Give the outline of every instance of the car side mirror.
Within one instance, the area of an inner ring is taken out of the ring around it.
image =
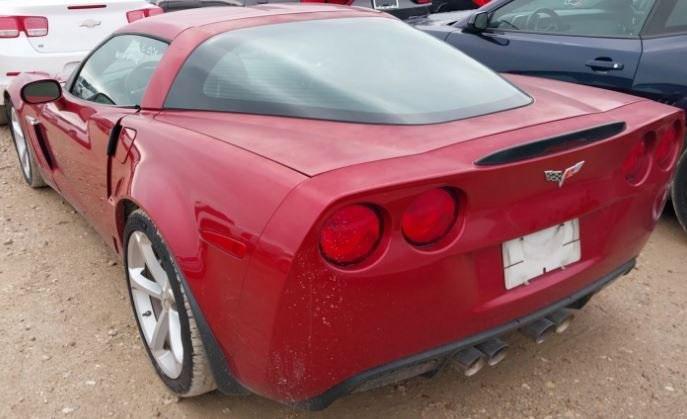
[[[42,80],[39,80],[28,83],[21,88],[21,97],[24,102],[31,104],[41,104],[54,101],[62,97],[62,89],[60,84],[57,80],[49,79]]]
[[[473,14],[469,18],[467,23],[467,27],[471,30],[475,32],[480,32],[484,31],[488,28],[489,22],[489,13],[485,11],[481,11]]]

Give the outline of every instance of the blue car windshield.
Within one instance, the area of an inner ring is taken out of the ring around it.
[[[379,17],[360,17],[335,19],[302,21],[246,28],[217,35],[199,46],[190,56],[182,67],[167,97],[165,108],[245,113],[382,124],[431,124],[488,114],[531,104],[531,98],[497,74],[447,44],[394,19]]]

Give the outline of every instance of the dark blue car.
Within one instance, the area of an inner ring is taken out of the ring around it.
[[[496,0],[475,11],[434,14],[413,23],[416,27],[452,44],[459,49],[497,71],[546,77],[616,90],[660,101],[687,110],[687,0]],[[687,226],[687,153],[681,160],[673,187],[672,199],[679,219],[683,226]]]

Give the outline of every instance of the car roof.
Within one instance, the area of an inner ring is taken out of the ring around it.
[[[379,16],[386,15],[370,9],[319,3],[273,3],[247,7],[212,7],[191,9],[162,14],[137,21],[118,30],[117,33],[139,33],[157,37],[171,41],[188,29],[198,29],[214,33],[224,32],[236,27],[253,26],[245,23],[246,20],[263,22],[257,24],[267,24],[272,23],[270,17],[281,17],[278,21],[304,20],[304,14],[312,14],[313,19],[338,17],[365,16],[375,15]],[[240,20],[243,24],[237,25]]]

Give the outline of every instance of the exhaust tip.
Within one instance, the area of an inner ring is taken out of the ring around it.
[[[538,344],[542,344],[548,337],[551,333],[555,331],[556,324],[546,318],[542,318],[528,324],[519,330],[521,333],[534,341]]]
[[[471,366],[471,367],[464,370],[464,374],[466,377],[470,377],[477,374],[485,365],[485,362],[483,358],[481,358]]]
[[[489,366],[494,366],[498,364],[505,359],[507,354],[507,351],[504,347],[504,349],[500,351],[497,355],[494,356],[489,358],[487,362]]]
[[[569,328],[571,324],[571,320],[569,319],[567,320],[566,320],[560,324],[557,325],[555,331],[557,334],[561,334],[565,332]]]
[[[477,349],[484,353],[487,360],[487,364],[490,366],[495,366],[506,358],[508,346],[505,342],[497,338],[495,338],[487,341],[483,342],[476,346]]]
[[[471,347],[463,350],[456,354],[455,359],[456,363],[462,368],[465,376],[470,377],[476,374],[486,365],[485,356],[482,352],[473,347]]]
[[[557,334],[561,334],[568,330],[574,318],[574,314],[572,310],[568,309],[562,309],[548,315],[546,318],[555,324],[555,331]]]

